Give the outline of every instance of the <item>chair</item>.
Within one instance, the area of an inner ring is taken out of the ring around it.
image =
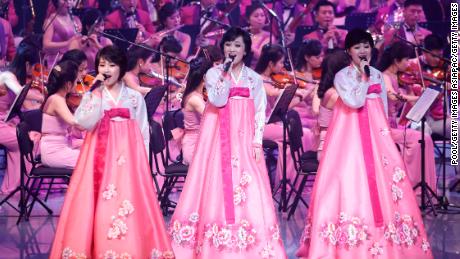
[[[34,155],[33,149],[34,145],[29,137],[30,127],[26,121],[22,121],[17,127],[17,134],[20,153],[21,166],[21,173],[27,177],[26,187],[30,190],[26,198],[26,205],[31,197],[29,196],[34,196],[34,198],[29,206],[29,209],[25,218],[28,219],[32,211],[35,201],[39,201],[41,205],[48,209],[49,214],[53,213],[46,205],[36,198],[39,195],[42,185],[46,179],[52,180],[57,179],[62,179],[68,182],[72,173],[73,169],[57,168],[53,168],[41,165]],[[32,167],[29,172],[27,170],[25,166],[26,161],[30,163]],[[53,181],[48,183],[51,187]]]
[[[172,131],[176,128],[180,128],[184,129],[184,117],[183,113],[180,108],[179,110],[169,111],[164,113],[162,127],[163,125],[163,131],[165,139],[168,142],[172,140],[173,140],[173,136]],[[173,160],[170,156],[169,150],[169,146],[167,146],[166,153],[167,160],[171,162],[182,162],[182,152],[180,152],[179,156],[174,159]]]
[[[293,110],[289,110],[287,114],[288,128],[288,135],[290,146],[291,155],[294,162],[294,167],[297,173],[291,190],[288,197],[288,202],[290,199],[292,194],[295,192],[293,203],[290,205],[290,209],[288,215],[288,221],[294,213],[300,200],[308,209],[308,204],[302,197],[302,193],[307,182],[309,176],[314,176],[316,171],[318,170],[319,163],[317,159],[317,152],[312,151],[304,152],[302,141],[303,130],[299,114]],[[298,188],[296,191],[295,187],[300,178],[300,183]]]
[[[164,152],[166,145],[161,125],[153,119],[150,123],[151,136],[150,134],[150,152],[153,157],[150,162],[152,173],[158,193],[158,199],[160,202],[160,206],[164,214],[167,215],[169,208],[175,208],[175,203],[169,199],[169,195],[174,187],[175,188],[177,183],[184,182],[188,171],[188,167],[180,162],[174,162],[169,164]],[[164,182],[161,188],[159,186],[157,175],[164,177]],[[160,164],[164,168],[163,172],[160,168]],[[153,166],[153,162],[155,163],[155,167]]]
[[[2,145],[0,145],[0,158],[1,156],[0,163],[1,161],[0,166],[0,170],[3,170],[7,168],[7,152],[6,147],[5,147]]]

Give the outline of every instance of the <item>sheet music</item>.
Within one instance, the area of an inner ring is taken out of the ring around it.
[[[406,118],[414,122],[419,122],[426,113],[438,96],[442,90],[442,88],[438,86],[433,86],[435,87],[430,87],[426,88],[426,89],[406,116]]]
[[[277,98],[275,102],[274,107],[270,113],[270,114],[266,119],[266,124],[273,123],[278,121],[282,121],[280,115],[283,116],[285,115],[289,107],[289,105],[293,98],[298,87],[297,85],[291,84],[285,87],[281,92],[281,93]]]

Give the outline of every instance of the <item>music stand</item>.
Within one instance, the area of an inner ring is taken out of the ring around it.
[[[287,185],[294,189],[294,187],[287,178],[286,164],[287,156],[287,141],[286,137],[287,129],[287,119],[286,117],[289,106],[293,98],[298,87],[298,85],[294,84],[290,84],[285,87],[282,92],[278,97],[275,103],[274,107],[270,113],[270,116],[266,119],[266,124],[274,123],[282,120],[283,127],[283,131],[282,154],[283,164],[282,179],[277,187],[274,191],[274,196],[281,187],[281,196],[279,202],[279,211],[287,212],[288,203],[287,196]]]
[[[431,208],[435,217],[437,215],[436,210],[432,201],[431,197],[437,198],[436,194],[430,187],[426,182],[425,167],[425,115],[442,90],[441,86],[431,86],[427,87],[420,97],[406,116],[406,118],[412,121],[417,123],[421,121],[421,139],[418,141],[421,145],[421,181],[413,187],[414,191],[420,187],[421,189],[421,210],[425,211],[428,207],[425,201],[425,197]]]
[[[17,95],[8,113],[6,119],[5,117],[4,121],[7,122],[16,116],[17,116],[21,119],[19,120],[23,120],[23,118],[21,108],[24,102],[30,88],[30,84],[27,84],[26,86],[22,88],[21,92]]]
[[[125,52],[131,46],[130,42],[135,42],[138,33],[138,29],[136,28],[124,28],[122,29],[105,29],[103,35],[111,40],[115,46],[116,45],[119,48],[124,50]]]
[[[27,200],[26,195],[30,196],[37,201],[51,214],[52,210],[44,204],[44,202],[38,198],[36,194],[32,193],[25,184],[24,173],[27,169],[23,160],[21,156],[20,175],[20,182],[19,186],[9,193],[4,199],[0,201],[0,206],[5,203],[9,205],[18,212],[19,212],[19,216],[16,224],[18,225],[24,214],[27,221]],[[22,122],[24,118],[21,108],[25,99],[30,88],[30,84],[27,84],[16,97],[5,119],[5,123],[16,116],[18,116]],[[10,198],[14,196],[18,192],[20,193],[20,197],[18,205],[18,208],[14,207],[9,201]],[[18,143],[20,146],[20,142],[18,139]]]

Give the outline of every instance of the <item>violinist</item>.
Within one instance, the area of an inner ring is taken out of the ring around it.
[[[304,36],[304,39],[315,39],[320,41],[324,49],[344,48],[344,44],[347,31],[336,27],[333,24],[335,16],[336,9],[334,4],[328,1],[322,0],[317,3],[314,9],[315,19],[317,26],[316,30]]]
[[[81,101],[83,94],[90,89],[90,83],[84,84],[85,80],[84,80],[87,73],[88,63],[86,54],[83,51],[76,49],[65,52],[60,62],[67,60],[74,62],[78,67],[77,79],[77,83],[75,87],[72,87],[66,98],[67,100],[67,104],[70,110],[74,112],[79,105]]]
[[[443,51],[445,47],[446,43],[441,37],[435,34],[430,34],[424,40],[424,45],[427,50],[431,51],[434,55],[424,51],[420,58],[420,62],[424,75],[430,77],[437,79],[439,81],[450,81],[449,78],[450,68],[446,69],[448,73],[446,77],[444,68],[445,64],[444,61],[439,58],[443,56]],[[431,107],[426,117],[426,120],[432,132],[442,136],[443,134],[443,98],[441,95]],[[446,137],[450,137],[451,129],[451,119],[447,111],[447,120]],[[413,68],[416,64],[416,59],[412,59],[410,62]],[[447,86],[449,91],[449,83]]]
[[[297,54],[297,59],[295,63],[295,69],[298,77],[307,80],[313,80],[319,83],[321,76],[321,64],[324,58],[324,50],[320,41],[316,40],[306,40],[301,44]],[[320,101],[316,94],[318,86],[318,84],[310,84],[312,83],[306,85],[312,89],[311,94],[306,97],[303,102],[298,105],[294,108],[299,114],[301,118],[304,127],[313,128],[317,125],[317,116],[319,112],[319,106],[311,105],[315,102],[319,103]]]
[[[80,38],[81,28],[81,23],[78,17],[71,15],[70,10],[71,7],[67,0],[53,0],[52,3],[56,10],[56,11],[49,16],[45,21],[43,25],[44,34],[43,35],[43,50],[45,53],[45,58],[47,66],[51,66],[56,63],[59,57],[69,49],[70,43],[74,40]]]
[[[216,0],[201,0],[198,2],[192,2],[188,5],[181,8],[181,12],[182,20],[183,24],[188,25],[198,25],[199,32],[195,39],[195,44],[202,47],[212,45],[218,41],[223,33],[212,37],[208,37],[207,34],[216,31],[222,27],[210,21],[205,19],[204,17],[212,18],[226,24],[230,24],[226,17],[226,13],[220,10],[216,6]]]
[[[141,47],[133,46],[129,48],[127,55],[128,59],[127,67],[127,71],[123,79],[124,83],[129,87],[139,92],[144,96],[150,91],[152,87],[161,85],[160,79],[152,79],[152,83],[147,83],[150,85],[146,86],[147,82],[141,82],[139,77],[141,73],[149,75],[151,71],[152,67],[152,55],[151,51]]]
[[[19,21],[19,19],[16,13],[14,2],[13,0],[1,0],[0,3],[0,13],[1,11],[0,17],[8,21],[11,27],[13,28],[17,26]]]
[[[252,52],[251,67],[254,68],[261,54],[263,46],[269,43],[270,39],[270,33],[264,29],[267,23],[267,18],[264,8],[259,4],[252,4],[246,8],[246,19],[249,25],[249,31],[251,35],[252,44],[251,51]]]
[[[404,105],[408,105],[415,102],[419,96],[415,96],[410,86],[402,85],[398,83],[398,73],[406,71],[409,65],[409,59],[413,52],[412,48],[405,43],[401,42],[395,42],[385,50],[378,63],[377,69],[383,71],[383,78],[387,92],[388,100],[388,118],[392,137],[396,144],[398,144],[402,153],[403,160],[407,169],[412,185],[414,185],[420,181],[421,161],[421,146],[419,143],[421,136],[421,132],[411,129],[405,129],[405,125],[398,125],[398,115]],[[426,150],[425,155],[426,178],[427,182],[433,190],[436,190],[436,174],[434,156],[434,149],[432,140],[429,134],[425,134],[425,145]]]
[[[275,104],[277,97],[282,93],[282,89],[275,87],[276,83],[271,77],[274,73],[281,73],[284,69],[285,54],[281,46],[277,45],[267,45],[263,48],[261,56],[256,66],[255,71],[261,75],[264,83],[264,86],[267,97],[266,117],[268,117]],[[283,130],[282,125],[274,123],[276,124],[269,124],[265,125],[263,138],[277,142],[280,151],[282,150]],[[306,150],[310,150],[313,145],[314,136],[310,129],[303,128],[303,146]],[[305,97],[309,95],[311,91],[304,89],[297,89],[295,96],[290,104],[291,108],[297,105],[303,101]],[[295,177],[295,171],[293,166],[292,159],[287,159],[287,172],[288,178]],[[279,156],[277,166],[277,177],[274,179],[281,179],[282,173],[282,165],[283,161],[282,156]],[[288,149],[288,157],[290,157],[290,152]]]
[[[70,44],[69,49],[77,49],[82,50],[86,54],[87,58],[88,67],[90,71],[95,71],[94,65],[96,54],[98,50],[108,45],[112,45],[112,41],[99,33],[104,32],[104,24],[101,12],[96,9],[87,9],[84,14],[82,20],[82,29],[81,33],[82,37],[74,39]]]
[[[69,109],[66,102],[66,97],[72,90],[76,84],[78,72],[78,65],[71,60],[59,61],[53,68],[49,75],[47,87],[49,96],[47,98],[43,108],[42,135],[40,143],[41,162],[45,165],[50,167],[69,168],[74,168],[76,164],[80,151],[80,146],[73,146],[72,133],[72,127],[83,130],[76,122],[75,117]],[[77,142],[81,145],[82,141]]]
[[[137,8],[138,4],[138,0],[120,0],[120,7],[109,14],[105,18],[105,28],[108,29],[136,28],[138,29],[138,36],[136,39],[137,42],[143,41],[156,31],[150,19],[149,14],[145,11],[139,8]]]
[[[187,34],[178,30],[183,26],[181,23],[181,18],[178,8],[177,10],[173,3],[166,3],[160,10],[158,15],[159,17],[159,25],[156,33],[151,36],[151,40],[152,45],[156,47],[166,35],[171,35],[175,38],[180,42],[182,46],[182,50],[179,56],[184,59],[188,56],[190,48],[191,41],[191,37]]]
[[[294,41],[295,37],[295,32],[297,28],[296,27],[300,25],[313,25],[313,21],[311,15],[304,15],[304,7],[300,4],[298,0],[279,0],[275,2],[273,9],[281,21],[282,29],[284,30],[286,43],[288,45]],[[291,24],[298,16],[303,16],[302,21],[293,28]],[[278,37],[279,35],[279,27],[276,20],[273,17],[273,22],[272,27],[277,28],[274,31]]]
[[[38,49],[26,43],[29,38],[25,38],[18,46],[16,55],[13,60],[8,71],[0,72],[0,144],[6,147],[7,155],[7,166],[3,180],[0,189],[0,193],[7,193],[13,190],[19,185],[20,179],[20,154],[16,134],[16,126],[18,122],[17,118],[11,120],[7,122],[4,121],[16,96],[21,92],[22,86],[31,81],[32,73],[32,69],[35,64],[39,63],[39,56]],[[44,99],[43,92],[34,88],[30,88],[25,101],[22,107],[23,110],[39,109]],[[38,86],[35,82],[32,86]]]

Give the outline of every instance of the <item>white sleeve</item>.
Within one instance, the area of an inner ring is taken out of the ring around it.
[[[342,70],[338,73],[337,73],[334,79],[334,85],[339,95],[345,104],[350,107],[356,109],[361,107],[365,105],[366,98],[369,82],[363,81],[359,82],[351,79],[349,75],[347,77],[347,73]]]
[[[228,100],[230,89],[231,84],[230,80],[226,79],[221,76],[221,70],[217,68],[212,68],[205,74],[205,85],[208,95],[208,101],[212,104],[217,107],[222,107],[226,105]]]
[[[147,153],[147,155],[149,151],[149,147],[150,141],[149,143],[150,136],[148,120],[147,109],[145,101],[141,94],[136,95],[138,99],[137,103],[139,103],[139,104],[136,110],[135,119],[137,120],[138,124],[140,130],[144,140],[144,144],[146,148]]]
[[[6,87],[17,95],[21,92],[22,88],[22,87],[19,83],[15,75],[12,73],[8,71],[4,71],[6,72],[0,73],[0,84],[2,84],[6,86]]]
[[[254,141],[253,139],[254,144],[262,144],[263,133],[265,124],[265,118],[266,114],[265,113],[267,102],[267,98],[265,90],[262,79],[259,76],[259,78],[255,83],[254,94],[253,99],[254,97],[255,113],[255,130]]]
[[[83,97],[79,106],[75,112],[75,120],[77,124],[88,130],[92,130],[94,127],[102,117],[103,113],[102,104],[102,97],[96,95],[91,93],[92,92],[88,92],[83,95]]]
[[[381,97],[384,108],[384,111],[387,118],[388,118],[388,104],[387,91],[384,80],[383,81],[383,77],[381,74],[380,79],[381,90],[380,97]]]

